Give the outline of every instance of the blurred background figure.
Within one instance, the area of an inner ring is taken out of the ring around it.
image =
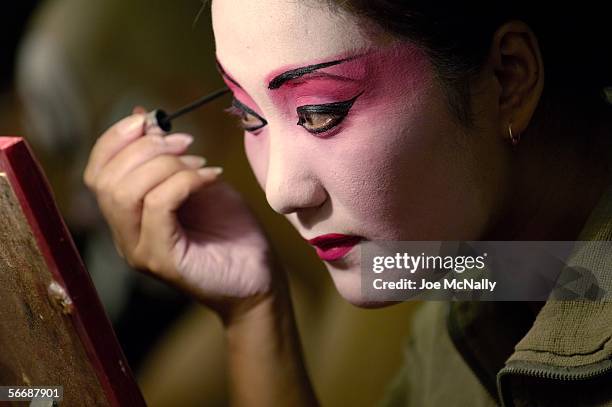
[[[22,125],[20,105],[17,100],[15,86],[14,63],[20,40],[24,34],[28,20],[38,4],[38,0],[25,0],[12,4],[9,12],[3,12],[2,24],[0,30],[0,134],[5,135],[16,134],[22,132]]]
[[[88,0],[50,0],[41,2],[22,40],[16,66],[18,91],[24,111],[24,132],[42,163],[52,184],[60,208],[71,230],[146,398],[151,406],[198,405],[226,405],[224,339],[219,321],[205,309],[151,278],[132,271],[116,253],[109,233],[92,198],[82,184],[82,172],[92,146],[103,131],[138,105],[151,109],[160,107],[171,111],[223,85],[215,67],[213,43],[208,8],[195,20],[202,6],[198,0]],[[325,405],[370,406],[378,399],[401,360],[401,342],[406,334],[413,304],[409,303],[376,311],[367,311],[354,308],[340,298],[320,261],[288,223],[270,209],[251,172],[243,152],[241,130],[222,111],[231,104],[227,96],[175,122],[175,129],[195,135],[192,152],[206,156],[210,164],[224,166],[224,178],[243,194],[261,220],[290,275],[298,322],[303,337],[305,354],[319,395]],[[22,131],[16,121],[20,105],[11,97],[10,103],[2,104],[2,133]],[[9,44],[15,48],[19,38],[11,38]],[[26,25],[24,17],[18,25],[22,31]]]

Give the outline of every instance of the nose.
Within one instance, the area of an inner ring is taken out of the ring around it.
[[[278,136],[269,144],[267,174],[265,184],[265,190],[267,201],[275,212],[286,215],[309,208],[321,206],[327,198],[327,194],[319,179],[315,174],[314,167],[308,149],[300,147],[294,138]]]

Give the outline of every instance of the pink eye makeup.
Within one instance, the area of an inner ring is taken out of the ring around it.
[[[349,116],[356,101],[367,92],[367,100],[371,99],[372,89],[376,88],[374,79],[370,78],[372,65],[370,52],[367,52],[330,61],[299,67],[279,69],[267,76],[265,83],[270,99],[283,120],[289,120],[309,133],[321,138],[331,137],[342,130],[341,125]],[[265,127],[269,122],[253,109],[237,99],[247,98],[246,104],[252,102],[240,84],[230,76],[217,60],[218,69],[229,88],[234,92],[235,98],[229,111],[239,117],[244,130],[253,133]]]
[[[375,111],[385,112],[393,107],[390,102],[408,92],[417,92],[423,90],[422,78],[430,78],[430,69],[426,57],[419,48],[401,42],[388,47],[362,50],[352,55],[340,55],[329,61],[319,61],[315,64],[300,66],[290,65],[277,69],[265,76],[260,84],[265,90],[271,104],[270,113],[278,123],[299,126],[305,131],[320,138],[330,137],[349,128],[347,122],[351,115],[371,114]],[[251,132],[259,131],[269,123],[257,109],[257,105],[237,81],[230,76],[217,60],[218,68],[224,80],[235,96],[235,100],[230,110],[239,117],[245,130]],[[395,86],[398,80],[402,81],[403,87]]]

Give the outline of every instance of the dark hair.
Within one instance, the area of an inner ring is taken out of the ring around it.
[[[604,88],[612,84],[612,54],[609,43],[612,18],[594,6],[585,11],[586,7],[583,3],[580,8],[570,1],[567,7],[558,3],[545,7],[536,1],[472,2],[468,1],[430,0],[327,0],[328,4],[341,8],[375,23],[388,32],[417,43],[429,54],[446,89],[450,107],[461,123],[469,126],[472,122],[472,113],[470,103],[470,80],[483,64],[488,54],[494,33],[504,23],[511,20],[520,20],[529,25],[537,37],[545,65],[545,85],[542,102],[548,105],[556,105],[555,110],[579,109],[586,114],[599,114],[608,107],[604,95]]]

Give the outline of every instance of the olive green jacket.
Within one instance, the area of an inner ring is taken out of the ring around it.
[[[403,365],[381,404],[385,406],[506,406],[612,406],[612,301],[558,301],[548,300],[538,313],[527,302],[426,302],[413,321],[413,333],[407,343]],[[591,214],[578,240],[612,241],[612,188],[609,188]],[[612,280],[612,252],[596,252],[586,246],[571,258],[570,264],[585,267],[608,279],[605,286],[610,287]]]

